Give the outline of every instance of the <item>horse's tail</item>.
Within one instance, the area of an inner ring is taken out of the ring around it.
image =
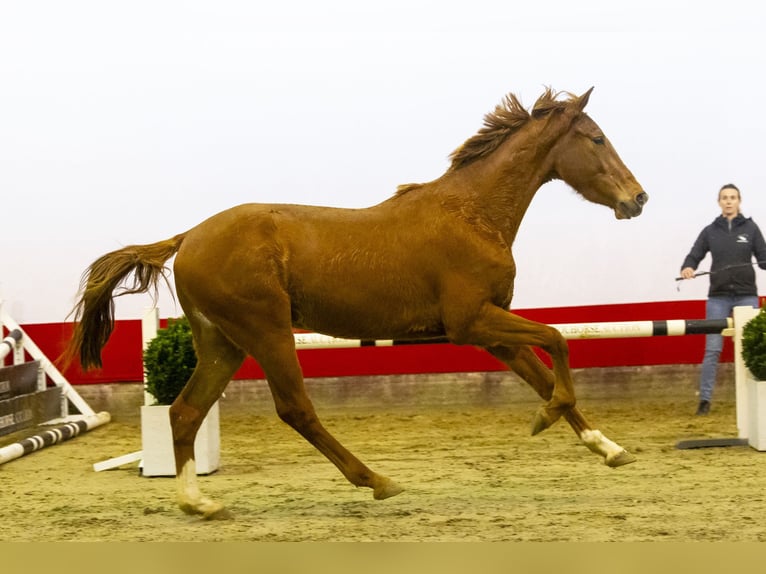
[[[168,283],[166,262],[178,251],[186,233],[182,233],[166,240],[151,244],[128,246],[104,255],[91,264],[82,277],[79,293],[79,299],[72,312],[75,323],[73,335],[64,354],[64,365],[68,364],[78,355],[83,369],[102,367],[101,352],[108,340],[114,328],[114,298],[122,295],[147,292],[151,290],[156,294],[160,278]],[[132,273],[133,282],[115,294],[115,289]]]

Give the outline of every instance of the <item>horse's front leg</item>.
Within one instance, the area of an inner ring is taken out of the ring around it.
[[[518,348],[497,347],[486,349],[494,356],[506,364],[509,368],[526,382],[545,400],[550,400],[554,383],[554,378],[552,373],[533,351],[530,347],[524,346]],[[599,430],[593,428],[578,408],[575,406],[564,414],[564,417],[584,444],[593,452],[603,457],[605,464],[613,468],[634,462],[636,458],[624,448],[605,437]]]

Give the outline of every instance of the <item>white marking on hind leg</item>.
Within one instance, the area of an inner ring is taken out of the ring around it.
[[[621,466],[635,461],[635,457],[619,445],[605,437],[599,430],[591,429],[582,431],[580,437],[583,442],[591,451],[604,457],[604,461],[607,466],[614,467]]]

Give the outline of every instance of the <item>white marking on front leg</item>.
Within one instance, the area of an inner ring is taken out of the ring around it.
[[[197,483],[196,466],[194,459],[190,459],[184,466],[181,472],[176,479],[178,503],[180,508],[187,514],[201,514],[205,517],[209,517],[222,510],[223,505],[203,496],[200,491]]]
[[[605,464],[612,466],[611,462],[614,461],[628,453],[622,447],[605,437],[599,430],[593,429],[583,430],[580,436],[581,440],[591,451],[604,457]]]

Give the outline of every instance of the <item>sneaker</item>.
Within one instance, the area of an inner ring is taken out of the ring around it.
[[[710,410],[710,401],[705,400],[701,400],[699,404],[696,413],[696,415],[705,415],[709,414]]]

